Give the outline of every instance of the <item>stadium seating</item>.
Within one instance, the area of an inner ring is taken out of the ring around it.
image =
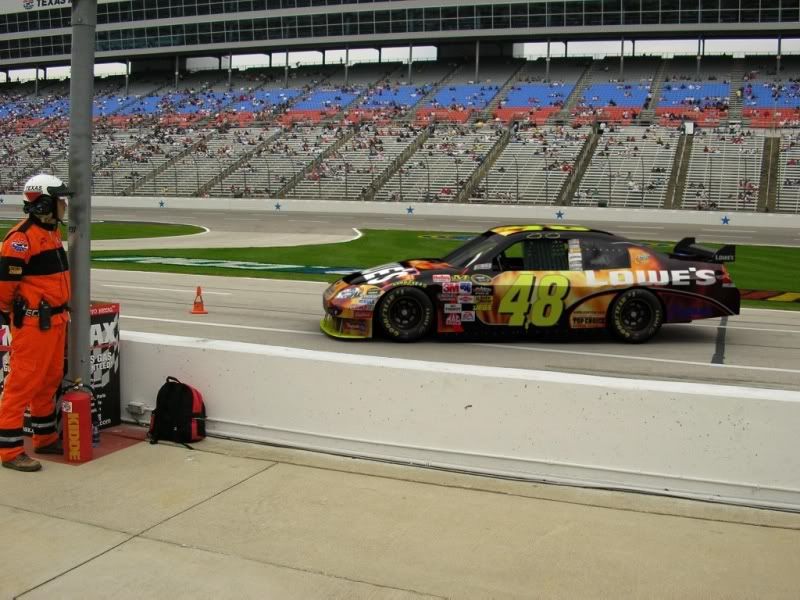
[[[668,182],[671,172],[678,141],[678,134],[675,130],[656,126],[645,127],[637,126],[615,126],[602,134],[591,161],[581,181],[580,187],[573,200],[573,205],[659,208],[663,206]]]
[[[526,204],[552,204],[556,199],[566,179],[572,170],[577,156],[584,144],[588,133],[588,127],[574,128],[557,127],[553,128],[522,127],[512,138],[489,172],[474,196],[474,201],[504,202]]]

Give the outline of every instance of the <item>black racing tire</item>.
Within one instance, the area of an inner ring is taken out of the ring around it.
[[[664,310],[658,298],[651,292],[645,289],[635,288],[621,293],[614,300],[611,305],[608,319],[609,327],[614,336],[624,342],[637,344],[646,342],[654,336],[659,330],[664,321]]]
[[[399,286],[392,289],[384,295],[377,308],[375,318],[380,329],[385,336],[393,341],[404,342],[412,342],[421,339],[430,332],[435,318],[433,303],[426,293],[420,289],[412,286]]]

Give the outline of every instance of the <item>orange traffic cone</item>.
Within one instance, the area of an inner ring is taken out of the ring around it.
[[[202,291],[199,285],[196,290],[196,296],[190,314],[208,314],[204,307],[204,304],[202,296]]]

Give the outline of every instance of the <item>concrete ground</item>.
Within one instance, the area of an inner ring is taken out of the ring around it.
[[[0,598],[137,598],[274,598],[278,599],[447,597],[452,598],[788,598],[800,598],[800,515],[633,494],[534,484],[435,471],[209,438],[190,450],[175,445],[139,443],[80,466],[46,462],[41,472],[29,474],[0,469]]]

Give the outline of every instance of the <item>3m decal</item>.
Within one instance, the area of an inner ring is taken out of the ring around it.
[[[568,294],[570,287],[569,279],[562,275],[554,274],[546,275],[539,280],[531,273],[522,273],[515,280],[499,303],[498,313],[511,315],[507,325],[527,328],[532,325],[538,327],[549,327],[554,325],[559,321],[564,309],[564,299]]]

